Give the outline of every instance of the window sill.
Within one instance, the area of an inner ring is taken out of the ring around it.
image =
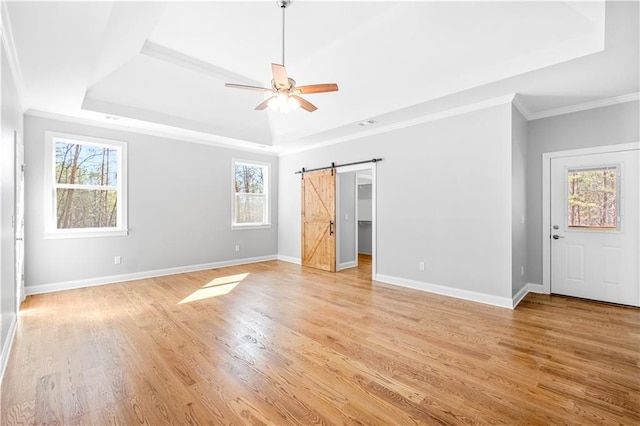
[[[234,230],[248,230],[265,229],[269,229],[271,228],[271,224],[261,224],[259,225],[232,225],[231,229]]]
[[[45,233],[44,238],[47,239],[59,239],[82,238],[110,237],[121,236],[127,236],[129,231],[127,230],[67,230],[63,231],[50,231]]]

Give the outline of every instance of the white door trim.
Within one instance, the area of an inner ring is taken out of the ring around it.
[[[550,190],[551,181],[550,177],[551,169],[551,160],[555,158],[583,155],[597,154],[636,150],[640,150],[640,142],[629,143],[561,151],[543,153],[542,158],[542,216],[543,220],[542,233],[543,265],[542,288],[543,293],[550,294],[551,282],[551,251],[550,247],[551,215]]]

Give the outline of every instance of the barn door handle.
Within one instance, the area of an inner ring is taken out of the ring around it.
[[[330,236],[334,234],[333,228],[334,224],[334,222],[332,221],[330,221]]]

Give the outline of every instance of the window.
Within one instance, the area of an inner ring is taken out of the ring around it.
[[[270,168],[269,164],[233,159],[233,180],[232,227],[237,228],[262,227],[266,227],[270,225],[269,208],[270,204],[269,195],[269,176]]]
[[[45,229],[48,237],[77,237],[127,235],[126,214],[126,179],[124,171],[126,170],[126,144],[121,142],[74,135],[46,132],[45,185],[45,207]]]
[[[619,221],[618,214],[618,168],[614,166],[597,168],[581,169],[568,169],[568,200],[567,221],[569,229],[617,230]]]

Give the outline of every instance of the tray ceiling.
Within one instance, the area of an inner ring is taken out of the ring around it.
[[[331,139],[348,137],[363,130],[357,123],[371,118],[386,125],[512,93],[519,93],[524,106],[531,114],[638,92],[638,2],[439,2],[351,2],[295,1],[286,11],[286,67],[298,85],[337,81],[340,92],[307,96],[319,108],[314,114],[299,110],[285,115],[252,109],[265,97],[262,93],[224,88],[224,82],[270,86],[270,63],[281,61],[281,11],[273,0],[253,2],[6,2],[26,106],[29,110],[104,121],[106,116],[118,118],[121,125],[163,131],[188,138],[280,152]]]

